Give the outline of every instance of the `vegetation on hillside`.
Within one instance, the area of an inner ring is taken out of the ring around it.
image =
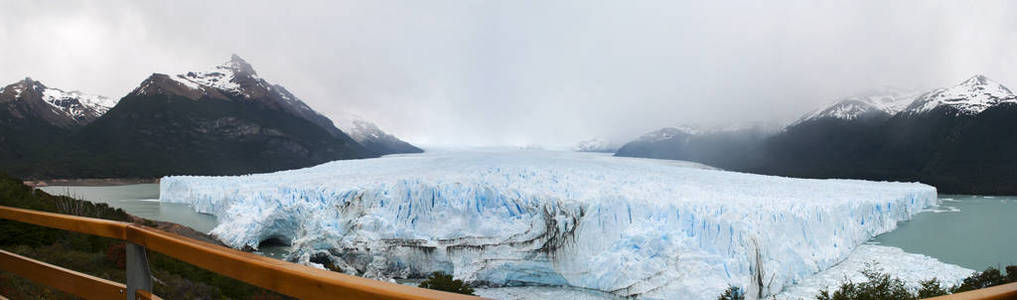
[[[944,288],[942,282],[935,278],[920,282],[917,292],[906,288],[903,281],[886,273],[880,272],[871,266],[862,272],[868,280],[861,283],[845,282],[836,290],[831,293],[823,289],[815,299],[822,300],[875,300],[879,299],[896,300],[906,300],[921,299],[974,290],[1017,281],[1017,266],[1006,266],[1007,275],[1003,276],[999,269],[991,267],[981,272],[976,272],[963,280],[961,284],[948,288]]]
[[[418,285],[419,287],[456,293],[470,295],[474,295],[474,291],[473,288],[466,284],[461,280],[454,280],[452,275],[441,272],[434,272]]]
[[[117,240],[0,219],[0,249],[73,270],[117,282],[125,282],[124,262],[125,258],[124,242]],[[166,299],[284,299],[285,297],[188,264],[156,252],[148,251],[149,259],[154,279],[154,293]],[[0,205],[119,221],[131,221],[131,217],[122,210],[112,208],[104,204],[96,204],[63,196],[53,196],[25,185],[18,179],[0,174]],[[0,295],[13,299],[74,299],[75,297],[47,287],[43,284],[32,282],[11,273],[0,271]],[[141,221],[142,225],[153,226],[153,222]]]
[[[998,268],[990,267],[981,272],[976,272],[963,280],[961,284],[948,288],[936,278],[920,282],[917,290],[909,289],[902,280],[889,274],[879,271],[875,265],[870,265],[860,272],[866,277],[865,281],[857,283],[850,281],[843,282],[837,289],[832,292],[824,289],[816,296],[816,300],[915,300],[980,289],[1002,284],[1017,282],[1017,266],[1006,266],[1006,275],[1004,276]],[[731,286],[719,296],[717,300],[740,300],[745,299],[744,292],[740,287]]]

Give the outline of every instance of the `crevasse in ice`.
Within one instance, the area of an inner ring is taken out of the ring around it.
[[[645,298],[715,298],[730,285],[745,287],[750,298],[771,295],[843,260],[854,248],[937,201],[934,187],[913,183],[797,179],[713,170],[682,162],[612,157],[598,154],[527,150],[468,150],[331,162],[306,169],[233,177],[168,177],[161,179],[161,201],[191,203],[198,211],[215,215],[221,223],[211,232],[233,247],[257,247],[262,240],[278,239],[298,249],[292,258],[308,264],[311,257],[326,257],[343,271],[373,278],[414,277],[441,270],[466,280],[494,285],[565,285]]]

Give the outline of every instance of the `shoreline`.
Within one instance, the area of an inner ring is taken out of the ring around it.
[[[140,184],[146,184],[153,183],[157,184],[160,182],[160,178],[76,178],[72,179],[53,179],[27,180],[23,181],[24,184],[33,187],[58,186],[114,186]]]

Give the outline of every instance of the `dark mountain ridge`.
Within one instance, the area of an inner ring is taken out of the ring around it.
[[[9,86],[0,93],[0,134],[0,160],[4,163],[1,172],[29,179],[56,178],[158,177],[168,175],[232,175],[302,168],[334,160],[377,157],[381,151],[363,146],[281,86],[270,83],[258,76],[250,64],[235,55],[229,61],[206,72],[189,72],[179,75],[153,74],[113,106],[95,109],[84,118],[74,119],[83,109],[60,109],[59,101],[44,102],[35,90],[18,87],[34,84],[29,80]]]
[[[899,110],[872,104],[877,102],[848,98],[809,115],[778,132],[747,143],[721,140],[715,133],[701,134],[694,138],[683,137],[683,144],[672,138],[649,143],[637,140],[629,143],[622,149],[632,149],[636,146],[652,150],[620,151],[615,155],[690,160],[731,170],[783,176],[815,178],[849,178],[873,180],[918,181],[936,186],[940,192],[975,194],[1017,194],[1017,135],[1017,98],[1005,87],[983,76],[976,76],[957,85],[891,101]]]

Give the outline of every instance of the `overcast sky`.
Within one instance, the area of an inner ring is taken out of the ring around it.
[[[9,84],[28,76],[54,87],[122,97],[153,72],[174,74],[209,69],[235,53],[249,61],[263,78],[282,85],[330,118],[345,112],[360,114],[393,134],[420,145],[569,145],[596,136],[621,141],[661,127],[687,123],[772,122],[788,121],[843,96],[885,86],[931,88],[955,84],[977,73],[1017,88],[1017,2],[933,1],[530,1],[361,1],[122,1],[69,2],[53,1],[5,1],[0,7],[0,80]]]

